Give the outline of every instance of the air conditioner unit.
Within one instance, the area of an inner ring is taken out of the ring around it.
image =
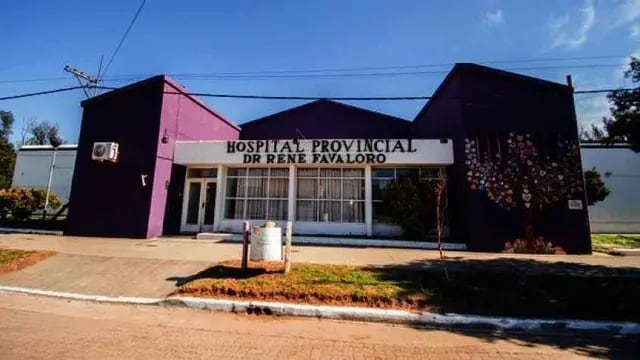
[[[118,143],[108,142],[96,142],[93,144],[92,155],[92,159],[99,161],[107,161],[116,162],[118,158],[119,151],[118,150],[119,148]]]

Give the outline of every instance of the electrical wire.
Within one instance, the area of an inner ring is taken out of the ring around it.
[[[120,41],[114,51],[110,59],[101,74],[97,76],[99,80],[104,76],[111,65],[117,54],[123,44],[131,29],[135,23],[139,16],[147,0],[143,0],[138,8],[138,9],[128,26]]]
[[[445,74],[450,70],[420,71],[400,72],[396,71],[390,72],[360,73],[344,74],[340,72],[353,71],[380,70],[391,70],[414,69],[453,66],[457,63],[443,63],[440,64],[400,65],[388,66],[340,68],[289,70],[234,72],[196,73],[174,73],[169,75],[177,79],[202,80],[212,79],[223,80],[242,80],[253,79],[257,80],[285,78],[330,77],[357,77],[380,76],[422,75],[433,74]],[[526,63],[557,61],[567,61],[623,58],[627,56],[617,56],[607,55],[603,56],[569,57],[559,58],[524,59],[481,61],[476,63],[481,64]],[[616,67],[620,64],[569,64],[563,65],[557,64],[548,66],[510,67],[503,70],[546,70],[580,68]],[[152,76],[155,74],[137,74],[106,76],[103,70],[100,80],[115,82],[134,80]],[[7,80],[0,80],[0,83],[11,83],[57,81],[68,80],[67,76],[66,77],[42,78]],[[109,67],[130,29],[129,28],[117,48],[108,65]],[[335,74],[308,74],[311,73],[322,73],[324,72],[339,72]]]
[[[316,100],[321,99],[341,101],[376,101],[380,100],[384,101],[391,100],[427,100],[432,98],[432,96],[401,96],[379,97],[321,97],[299,96],[277,96],[255,95],[231,94],[202,93],[194,92],[189,92],[165,91],[164,94],[171,94],[203,97],[226,98],[249,99],[276,100]],[[30,97],[50,94],[70,91],[78,89],[89,88],[88,86],[76,86],[71,87],[28,93],[0,97],[0,101]],[[573,92],[573,94],[585,94],[608,93],[619,90],[625,91],[634,90],[634,88],[621,88],[619,89],[601,89],[579,90]],[[115,90],[120,89],[115,87],[98,86],[97,88],[103,90]]]
[[[71,87],[49,90],[41,91],[37,92],[21,94],[2,97],[0,97],[0,101],[7,100],[17,99],[22,98],[37,96],[50,94],[64,92],[85,88],[84,86],[73,86],[75,87]]]

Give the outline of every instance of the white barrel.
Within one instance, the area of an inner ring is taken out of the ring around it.
[[[282,229],[279,227],[261,227],[251,234],[250,255],[250,261],[282,261]]]

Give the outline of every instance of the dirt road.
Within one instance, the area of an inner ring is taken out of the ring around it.
[[[100,304],[14,294],[0,294],[0,352],[2,359],[211,359],[411,359],[434,358],[468,359],[525,358],[574,358],[582,356],[611,356],[613,351],[630,356],[638,344],[636,339],[611,339],[607,337],[583,338],[569,335],[542,337],[484,332],[455,332],[398,326],[311,319],[261,317],[199,311],[189,309]]]

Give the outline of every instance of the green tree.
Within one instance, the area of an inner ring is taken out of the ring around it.
[[[630,78],[636,86],[631,89],[623,89],[615,90],[607,96],[612,105],[611,109],[611,118],[605,118],[604,123],[607,134],[607,142],[612,143],[620,142],[629,143],[633,152],[640,152],[640,58],[632,57],[629,65],[629,69],[625,72],[625,77]]]
[[[59,129],[57,124],[53,124],[46,121],[44,121],[37,124],[33,124],[33,125],[29,127],[28,132],[30,136],[26,141],[26,145],[51,145],[55,147],[59,146],[65,142],[59,135]]]
[[[592,124],[590,130],[583,129],[580,133],[580,141],[584,143],[608,143],[607,135],[604,130],[597,126]]]
[[[0,188],[8,188],[11,184],[15,162],[16,156],[14,145],[10,142],[9,137],[12,133],[12,128],[14,121],[13,113],[0,110],[0,118],[1,122],[0,127]]]
[[[421,181],[416,177],[400,177],[386,187],[384,194],[383,202],[389,215],[394,223],[401,226],[406,237],[413,239],[423,239],[428,233],[436,228],[436,221],[438,220],[436,214],[436,194],[434,191],[434,187],[431,183]]]
[[[584,172],[585,180],[585,186],[588,205],[593,205],[598,202],[602,201],[610,194],[610,190],[602,180],[599,172],[594,167],[592,170],[588,170]]]

